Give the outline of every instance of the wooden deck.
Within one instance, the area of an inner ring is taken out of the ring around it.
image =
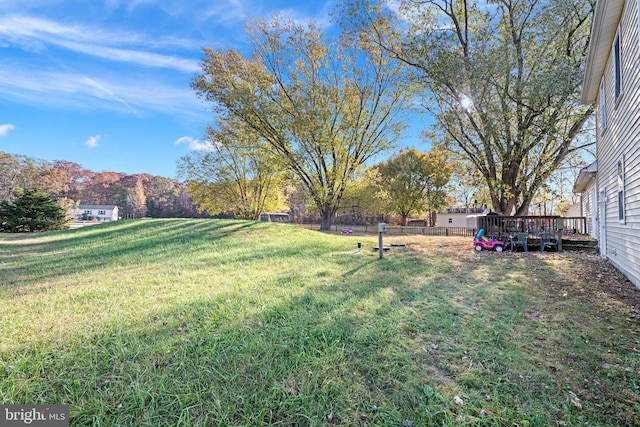
[[[477,225],[478,229],[484,229],[486,235],[493,236],[503,241],[507,240],[516,233],[528,233],[530,238],[535,238],[540,232],[551,232],[558,235],[560,230],[559,224],[561,228],[563,223],[560,216],[497,216],[488,215],[477,218]]]
[[[508,243],[510,238],[516,233],[528,233],[527,250],[539,250],[540,242],[538,235],[543,232],[551,232],[562,239],[561,250],[573,250],[598,251],[597,241],[586,234],[586,218],[565,218],[557,216],[489,216],[477,217],[477,229],[484,229],[487,236],[494,236],[498,239]]]

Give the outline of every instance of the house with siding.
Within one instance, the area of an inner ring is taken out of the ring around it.
[[[636,286],[640,286],[640,32],[639,0],[597,0],[592,26],[590,42],[581,96],[582,103],[596,105],[596,135],[597,169],[596,179],[597,195],[596,206],[598,222],[598,238],[601,254],[626,275]]]
[[[75,211],[76,219],[81,220],[111,221],[117,221],[119,218],[118,209],[118,205],[96,205],[80,204]]]
[[[573,193],[580,194],[579,211],[576,215],[564,215],[567,216],[577,216],[586,218],[586,232],[593,238],[598,239],[597,198],[598,194],[596,185],[597,161],[581,169],[573,187]]]
[[[477,216],[487,214],[486,209],[482,208],[451,207],[436,213],[436,221],[435,223],[436,227],[452,227],[475,228],[477,224]]]

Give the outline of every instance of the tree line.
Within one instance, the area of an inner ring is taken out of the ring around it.
[[[433,116],[436,124],[425,132],[435,149],[459,160],[457,176],[471,178],[478,194],[492,210],[506,214],[524,214],[564,161],[594,141],[581,137],[594,108],[581,105],[578,100],[594,2],[590,0],[500,0],[490,3],[449,0],[406,0],[395,2],[372,0],[352,0],[341,3],[332,15],[337,27],[328,31],[313,23],[305,25],[277,18],[250,20],[246,26],[253,51],[246,56],[233,49],[205,48],[201,74],[191,82],[196,93],[210,105],[217,118],[207,132],[208,150],[182,158],[179,165],[195,197],[215,210],[222,207],[224,200],[241,200],[243,204],[232,209],[249,218],[262,210],[283,205],[283,186],[294,180],[296,193],[319,213],[323,229],[328,229],[337,212],[358,199],[357,190],[371,188],[370,183],[357,183],[367,177],[374,182],[376,174],[363,170],[369,162],[399,147],[408,112],[422,111]],[[406,188],[398,194],[389,184],[382,199],[396,198],[393,210],[406,219],[411,194]],[[423,189],[420,203],[433,204],[438,197]],[[377,175],[392,167],[380,167]],[[404,180],[398,174],[394,186]]]
[[[266,152],[258,149],[238,151],[236,144],[231,148],[223,144],[207,151],[190,153],[179,161],[180,173],[188,178],[187,190],[201,209],[213,215],[223,211],[237,218],[257,220],[262,212],[290,212],[297,222],[322,222],[326,217],[308,188],[287,170],[277,167],[278,163],[264,157]],[[360,167],[354,171],[353,178],[346,182],[340,201],[333,213],[351,216],[352,221],[396,215],[399,223],[404,226],[411,215],[428,214],[429,224],[435,226],[435,213],[450,204],[455,203],[447,194],[449,181],[456,163],[446,151],[435,150],[420,152],[413,148],[403,150],[368,168]]]
[[[79,204],[109,204],[118,205],[122,216],[126,218],[155,217],[191,217],[201,215],[183,183],[169,178],[147,174],[129,174],[114,172],[93,172],[74,162],[59,160],[50,162],[21,155],[0,152],[0,202],[12,200],[17,190],[28,189],[38,189],[67,209]]]

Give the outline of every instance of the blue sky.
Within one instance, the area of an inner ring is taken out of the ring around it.
[[[277,13],[300,22],[313,20],[327,26],[335,3],[310,0],[289,1],[271,0],[132,0],[0,0],[0,151],[44,159],[73,161],[91,170],[149,174],[175,177],[176,161],[200,144],[207,125],[213,121],[207,106],[199,100],[189,86],[191,80],[199,71],[199,62],[203,57],[201,47],[235,48],[244,53],[250,52],[243,24],[247,17],[270,17]],[[408,135],[416,135],[420,129],[412,129]],[[402,141],[400,145],[416,145]]]

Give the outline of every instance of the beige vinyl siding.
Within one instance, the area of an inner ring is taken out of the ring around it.
[[[606,243],[607,253],[603,254],[633,282],[640,287],[640,52],[638,28],[638,1],[628,1],[625,5],[619,28],[620,34],[622,57],[623,92],[617,104],[614,104],[613,67],[613,59],[611,54],[605,69],[605,102],[607,106],[606,129],[598,135],[597,146],[598,168],[597,176],[598,188],[606,190]],[[625,187],[625,223],[618,223],[618,196],[617,163],[623,156],[625,167],[624,175]]]
[[[594,219],[597,215],[597,193],[595,183],[593,180],[583,191],[581,197],[581,214],[579,215],[586,218],[587,233],[596,239],[598,234],[597,226],[594,222]]]
[[[459,214],[438,213],[436,217],[436,227],[468,227],[468,223],[467,219],[468,213]],[[476,227],[473,224],[471,228]]]

